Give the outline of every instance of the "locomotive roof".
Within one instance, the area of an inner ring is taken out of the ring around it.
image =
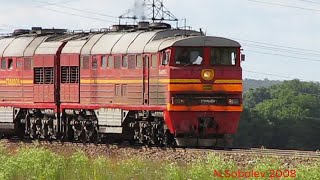
[[[63,53],[80,53],[85,55],[96,54],[124,54],[147,53],[154,53],[169,47],[172,46],[210,46],[214,47],[221,46],[225,46],[240,47],[239,43],[235,41],[224,38],[217,37],[203,36],[198,32],[194,31],[176,30],[158,30],[156,31],[147,31],[125,32],[113,32],[101,35],[102,34],[97,34],[92,36],[84,45],[82,41],[69,41],[66,45],[62,52]],[[181,36],[185,34],[185,32],[187,36]],[[83,48],[81,49],[81,45]]]
[[[15,38],[4,38],[0,40],[0,56],[2,57],[4,52],[6,49]]]
[[[176,47],[183,46],[199,46],[218,47],[240,47],[240,45],[238,42],[228,39],[220,37],[204,36],[192,36],[188,37],[172,38],[165,40],[161,40],[155,41],[149,45],[154,44],[158,47],[159,50],[165,49],[172,46],[178,46]]]
[[[41,43],[48,37],[44,36],[38,36],[40,37],[34,36],[20,36],[16,37],[12,37],[0,39],[0,57],[21,57],[32,56],[34,55],[36,50]]]
[[[64,42],[58,41],[53,41],[51,42],[47,42],[41,43],[39,47],[36,49],[35,54],[40,55],[52,55],[56,54],[58,50],[63,43]]]
[[[201,35],[201,33],[196,31],[167,29],[165,30],[144,31],[124,32],[111,32],[95,34],[69,35],[71,34],[52,35],[40,36],[32,35],[12,37],[8,37],[0,39],[0,57],[13,57],[32,56],[35,54],[56,54],[60,46],[65,42],[67,42],[61,52],[65,54],[78,54],[80,53],[84,55],[97,54],[124,54],[147,53],[154,53],[172,46],[203,46],[220,47],[224,46],[237,47],[241,47],[238,42],[228,39],[219,37],[205,36]]]

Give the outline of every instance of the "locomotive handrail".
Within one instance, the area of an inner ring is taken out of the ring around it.
[[[1,32],[0,37],[10,37],[14,34],[10,33],[2,33]]]

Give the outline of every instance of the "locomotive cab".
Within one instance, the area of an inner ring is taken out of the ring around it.
[[[171,52],[168,67],[170,83],[168,85],[168,97],[167,110],[165,113],[165,120],[170,132],[174,135],[178,146],[214,146],[218,139],[223,139],[226,135],[236,133],[242,109],[242,70],[240,66],[240,44],[234,41],[228,39],[215,37],[197,36],[199,37],[192,37],[193,41],[178,42],[174,43],[169,52]],[[163,52],[165,55],[168,50]]]

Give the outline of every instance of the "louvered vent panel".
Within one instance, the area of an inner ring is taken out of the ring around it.
[[[46,67],[48,68],[44,68],[45,72],[45,78],[44,76],[45,82],[44,80],[45,84],[53,84],[54,82],[54,71],[53,67]]]
[[[34,68],[34,84],[43,84],[44,82],[44,77],[43,79],[44,75],[43,77],[44,71],[43,73],[44,69],[42,68]]]
[[[61,83],[69,83],[69,67],[67,66],[63,66],[61,69]]]
[[[70,69],[70,83],[78,83],[79,81],[79,67],[75,66],[71,66]]]

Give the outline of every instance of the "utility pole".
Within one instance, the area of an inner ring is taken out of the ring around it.
[[[136,13],[135,15],[134,13],[135,9],[132,9],[128,10],[128,12],[120,16],[119,15],[119,19],[132,19],[136,20],[139,19],[146,20],[144,19],[150,20],[153,22],[173,21],[179,22],[178,21],[178,19],[164,6],[163,1],[164,0],[143,0],[143,7],[142,6],[145,15],[142,19],[142,17],[137,17]],[[136,3],[139,3],[138,0],[136,0]]]

